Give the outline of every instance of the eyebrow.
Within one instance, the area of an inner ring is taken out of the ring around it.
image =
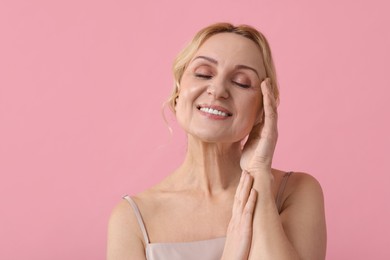
[[[245,69],[253,71],[258,77],[259,78],[260,78],[258,73],[257,70],[249,66],[245,65],[237,65],[236,64],[235,69]],[[203,59],[208,61],[212,63],[217,65],[218,63],[218,61],[210,57],[204,56],[197,56],[197,57],[193,59],[193,61],[197,59]]]

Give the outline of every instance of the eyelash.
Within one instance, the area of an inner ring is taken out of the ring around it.
[[[210,79],[213,77],[210,75],[196,73],[195,76],[195,77],[203,79]],[[234,81],[231,82],[238,86],[242,88],[250,88],[251,86],[246,84],[242,84]]]
[[[233,83],[239,86],[239,87],[246,88],[250,88],[251,86],[250,85],[238,83],[233,81]]]
[[[196,77],[204,79],[210,79],[213,77],[210,75],[196,73],[195,76]]]

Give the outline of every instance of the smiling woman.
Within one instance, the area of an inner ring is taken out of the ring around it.
[[[189,45],[178,56],[174,64],[175,87],[170,100],[171,107],[180,125],[188,135],[188,147],[185,159],[181,166],[159,184],[139,194],[127,196],[113,210],[109,223],[107,258],[111,260],[122,259],[281,259],[325,259],[326,233],[322,190],[317,181],[307,173],[286,172],[272,168],[272,160],[277,140],[277,116],[278,90],[275,71],[269,46],[264,36],[250,26],[235,26],[224,23],[212,25],[200,31]],[[247,140],[243,148],[243,140]]]

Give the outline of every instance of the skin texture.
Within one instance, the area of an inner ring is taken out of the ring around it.
[[[282,198],[283,204],[282,212],[278,214],[275,203],[275,197],[281,182],[284,172],[271,168],[273,155],[277,141],[277,106],[266,77],[261,54],[257,47],[251,40],[232,33],[220,33],[209,38],[197,51],[183,75],[180,86],[176,109],[177,120],[188,136],[188,150],[182,165],[159,184],[133,197],[141,211],[151,242],[189,242],[227,236],[222,259],[305,259],[316,260],[325,259],[326,237],[323,197],[320,185],[311,175],[296,172],[290,178]],[[131,208],[126,201],[122,201],[114,208],[109,222],[107,259],[111,260],[128,259],[145,259],[145,246],[140,229]],[[261,124],[259,132],[250,136],[242,151],[241,142],[256,124]],[[212,107],[224,111],[225,115],[213,115],[200,110],[199,107]]]

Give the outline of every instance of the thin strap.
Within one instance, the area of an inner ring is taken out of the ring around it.
[[[138,207],[134,201],[130,196],[126,195],[123,198],[127,200],[129,202],[133,209],[137,219],[139,225],[141,230],[146,244],[149,244],[149,240],[145,226],[140,212]]]
[[[276,205],[279,213],[281,212],[282,204],[282,196],[284,192],[289,176],[294,172],[286,172],[283,176],[283,178],[279,187],[279,189],[276,198]]]

